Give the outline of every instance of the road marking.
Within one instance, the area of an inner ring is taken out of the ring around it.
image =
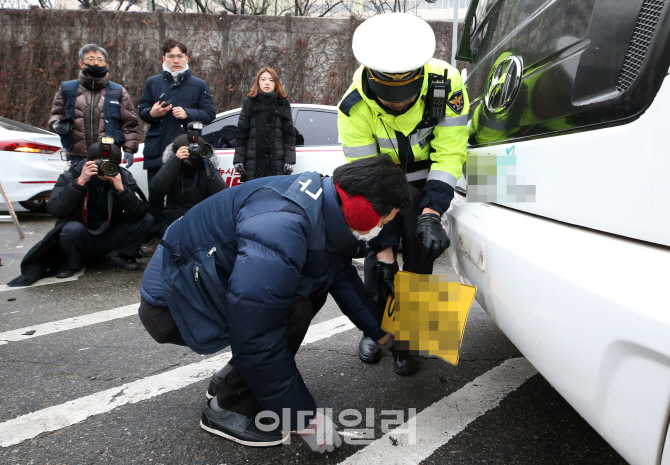
[[[21,341],[59,332],[83,327],[112,320],[127,317],[138,313],[139,303],[103,311],[80,316],[27,327],[8,331],[0,333],[0,345],[4,343]],[[22,334],[34,329],[36,331],[31,335],[26,335]]]
[[[415,421],[416,429],[416,442],[412,446],[408,442],[408,435],[390,432],[341,462],[340,465],[365,465],[375,463],[387,465],[400,464],[406,465],[419,464],[463,430],[472,422],[488,411],[497,407],[502,399],[522,385],[527,380],[538,372],[526,359],[522,357],[508,360],[468,383],[464,387],[426,408],[409,421],[398,427],[397,430],[408,429]],[[388,436],[393,437],[397,444],[392,443]]]
[[[39,286],[54,284],[59,284],[65,282],[73,281],[79,279],[83,275],[85,271],[85,266],[80,271],[76,273],[72,276],[68,278],[63,278],[61,279],[53,277],[44,278],[37,281],[29,286],[14,287],[10,287],[5,284],[0,285],[0,292],[20,290],[21,289],[33,288]]]
[[[6,447],[15,445],[44,433],[58,430],[73,425],[93,416],[102,414],[127,404],[137,403],[168,392],[176,390],[210,377],[213,372],[221,368],[232,357],[229,352],[199,362],[103,391],[55,406],[50,407],[0,423],[0,447]],[[303,345],[324,339],[355,327],[345,315],[309,327]]]

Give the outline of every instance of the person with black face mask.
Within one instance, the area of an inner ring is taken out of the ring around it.
[[[77,80],[63,82],[54,99],[48,127],[60,135],[63,147],[68,150],[68,159],[73,165],[85,159],[89,148],[102,136],[114,137],[116,144],[124,150],[123,160],[129,168],[133,163],[139,145],[138,128],[138,119],[131,99],[126,89],[120,85],[110,81],[108,66],[108,54],[105,49],[94,44],[87,44],[79,51],[79,64],[80,72]]]
[[[175,138],[173,142],[166,147],[162,159],[163,165],[156,175],[151,179],[150,188],[166,197],[166,204],[163,214],[163,220],[158,232],[162,238],[167,227],[193,207],[210,196],[228,187],[220,174],[218,159],[215,154],[209,158],[202,158],[196,155],[190,155],[188,149],[189,141],[187,135],[183,134]],[[198,145],[206,144],[202,138],[198,138]]]

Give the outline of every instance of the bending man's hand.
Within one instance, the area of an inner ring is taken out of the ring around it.
[[[440,215],[433,213],[425,213],[417,217],[417,226],[416,233],[419,239],[422,248],[422,252],[421,256],[422,260],[433,262],[449,247],[450,241],[442,225]]]
[[[377,339],[377,344],[383,349],[390,349],[394,344],[394,338],[393,334],[387,333],[385,336],[378,340]]]
[[[337,431],[335,425],[329,417],[317,410],[316,415],[308,427],[297,432],[300,436],[311,449],[312,451],[321,453],[328,452],[333,452],[335,448],[340,447],[342,443],[341,437]]]

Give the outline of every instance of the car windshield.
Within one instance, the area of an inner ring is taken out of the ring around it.
[[[22,123],[17,122],[12,120],[0,117],[0,128],[11,131],[27,132],[41,134],[52,134],[45,130],[38,128]]]

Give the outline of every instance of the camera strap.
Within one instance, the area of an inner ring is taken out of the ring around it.
[[[167,249],[173,254],[172,258],[175,264],[179,267],[183,266],[185,263],[184,259],[182,258],[174,247],[163,239],[160,240],[160,245]]]
[[[94,230],[90,230],[88,227],[88,204],[90,189],[87,189],[87,194],[82,205],[82,219],[85,226],[89,234],[96,236],[101,234],[107,230],[110,225],[113,206],[114,200],[114,192],[111,188],[107,193],[108,217],[106,221],[98,228]]]
[[[185,189],[184,181],[185,177],[183,170],[181,174],[182,193],[184,193],[194,188],[197,184],[199,177],[199,170],[195,172],[193,184],[187,189]]]

